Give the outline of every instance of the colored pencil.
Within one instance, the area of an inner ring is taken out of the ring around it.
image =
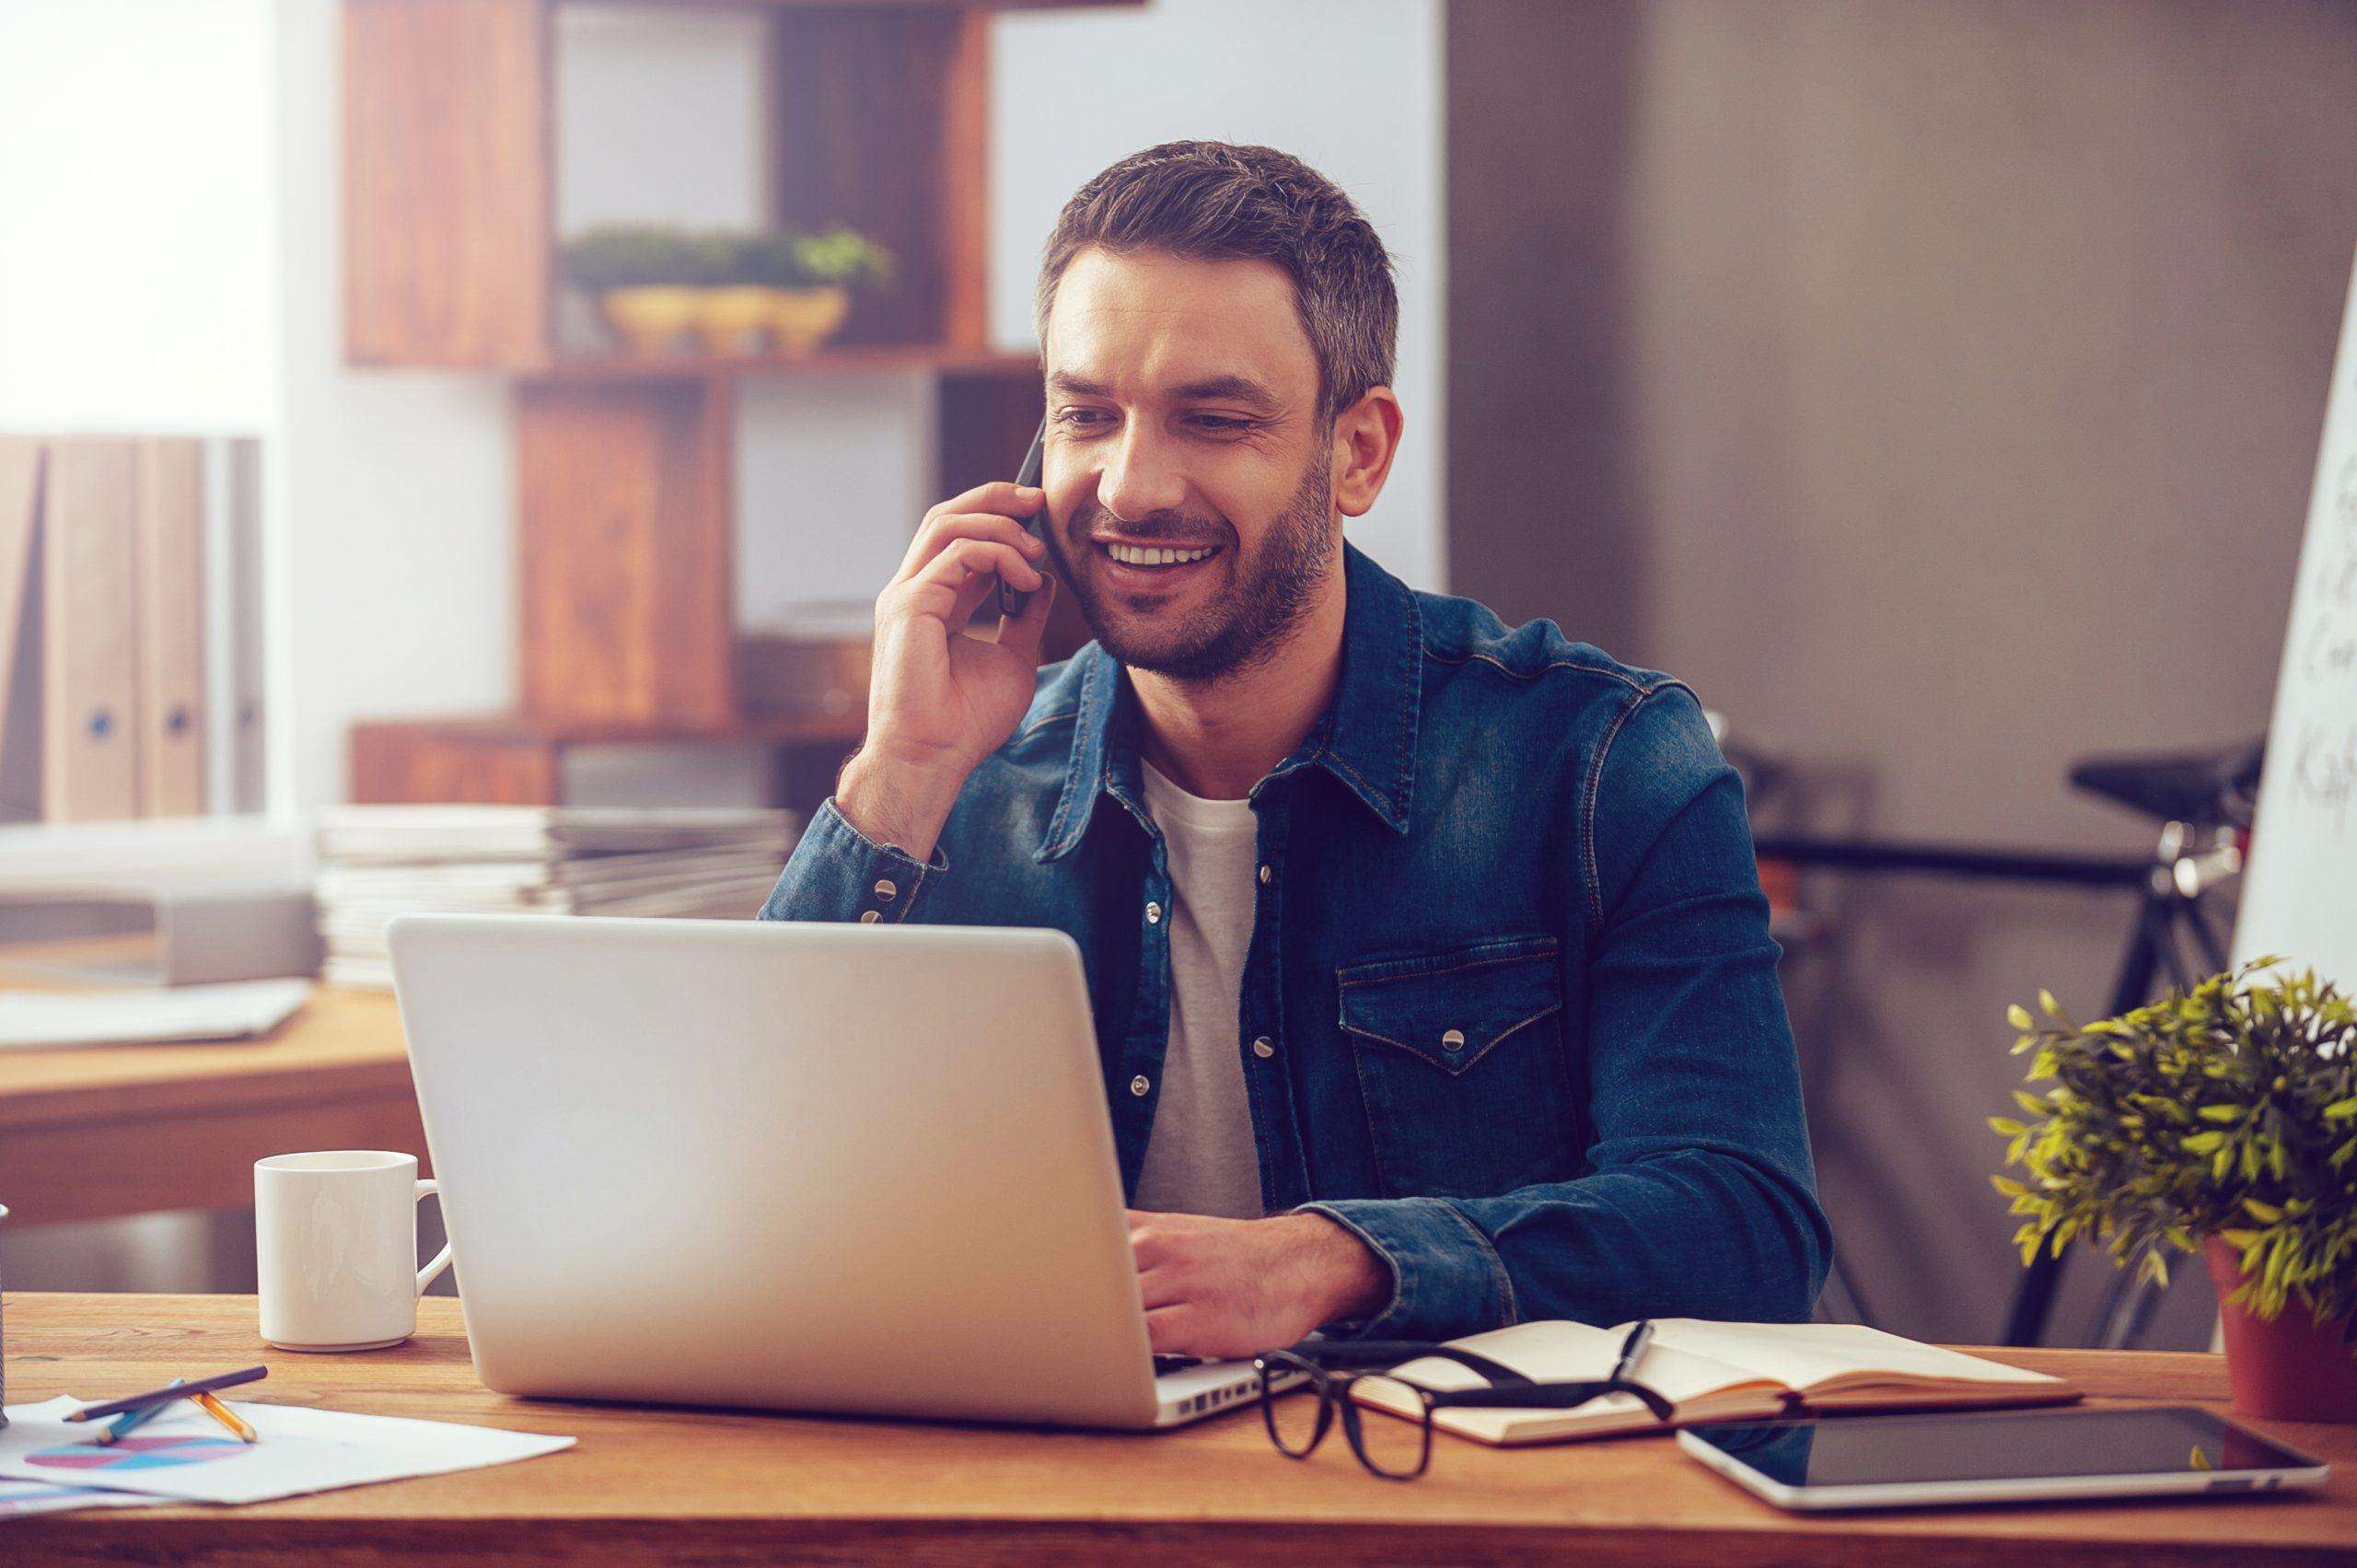
[[[267,1366],[258,1365],[237,1371],[174,1385],[100,1404],[88,1406],[64,1418],[70,1423],[111,1416],[145,1406],[258,1380],[267,1376]]]
[[[190,1396],[194,1403],[234,1434],[245,1444],[258,1443],[258,1432],[210,1392],[199,1391]]]
[[[163,1400],[144,1406],[117,1417],[99,1433],[95,1441],[101,1446],[110,1445],[139,1425],[168,1409],[172,1401]],[[184,1384],[185,1379],[174,1378],[173,1387]]]

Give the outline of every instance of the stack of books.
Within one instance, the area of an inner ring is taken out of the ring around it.
[[[331,984],[389,989],[391,979],[385,931],[392,916],[411,912],[473,912],[751,918],[771,890],[797,834],[797,819],[784,810],[593,808],[428,805],[334,807],[321,814],[318,902],[325,960],[321,977]]]

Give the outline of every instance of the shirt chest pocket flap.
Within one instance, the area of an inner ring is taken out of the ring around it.
[[[1390,1195],[1483,1195],[1570,1174],[1579,1156],[1562,1031],[1563,999],[1558,942],[1550,936],[1500,940],[1434,955],[1345,967],[1337,970],[1341,1027],[1353,1046],[1379,1172]]]

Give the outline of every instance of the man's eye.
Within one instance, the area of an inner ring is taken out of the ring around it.
[[[1254,422],[1250,420],[1211,415],[1195,415],[1195,423],[1217,433],[1225,434],[1247,431],[1254,427]]]
[[[1078,427],[1097,423],[1096,416],[1102,411],[1074,408],[1059,411],[1055,417],[1058,423],[1066,426]]]

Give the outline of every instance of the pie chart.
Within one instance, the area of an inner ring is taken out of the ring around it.
[[[133,1470],[201,1463],[225,1458],[245,1450],[248,1446],[234,1438],[211,1436],[130,1435],[119,1439],[111,1445],[78,1444],[36,1451],[25,1457],[27,1464],[72,1471]]]

